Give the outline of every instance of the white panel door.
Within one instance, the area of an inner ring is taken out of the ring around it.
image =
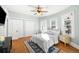
[[[30,21],[26,20],[25,21],[25,35],[30,35],[34,34],[35,26],[35,25],[34,21],[28,20]]]
[[[10,19],[12,20],[8,20],[8,36],[12,36],[13,39],[15,39],[23,36],[23,20],[22,20]]]

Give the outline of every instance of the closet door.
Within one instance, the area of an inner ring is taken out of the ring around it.
[[[25,26],[24,24],[25,28],[24,26],[25,30],[25,36],[28,36],[34,34],[35,26],[35,25],[34,21],[29,20],[25,20],[24,22]]]
[[[12,39],[15,39],[23,36],[23,20],[22,20],[10,19],[12,20],[8,20],[8,36],[12,36]]]

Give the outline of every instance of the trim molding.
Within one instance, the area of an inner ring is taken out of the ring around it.
[[[79,45],[78,45],[73,42],[71,42],[70,45],[75,48],[79,50]]]

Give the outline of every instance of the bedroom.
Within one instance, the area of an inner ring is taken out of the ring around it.
[[[47,53],[50,46],[51,48],[52,44],[55,48],[55,44],[57,48],[57,52],[62,53],[78,53],[79,51],[79,38],[78,33],[79,35],[78,30],[79,32],[78,23],[79,25],[78,21],[78,17],[79,13],[78,15],[79,6],[75,5],[77,6],[71,5],[72,6],[68,5],[2,5],[2,7],[5,11],[7,15],[5,20],[5,24],[1,24],[0,29],[0,37],[12,37],[12,48],[10,52],[13,53],[24,53],[28,52],[28,54],[31,50],[31,53],[35,51],[32,51],[31,47],[27,46],[29,45],[25,43],[25,41],[29,42],[30,40],[28,39],[34,39],[31,41],[33,41],[39,45],[40,47],[41,45],[42,50],[43,50]],[[44,8],[44,9],[41,14],[40,10],[38,9],[43,8]],[[1,48],[2,50],[4,49],[2,48]],[[37,38],[38,40],[35,39]],[[43,41],[43,45],[42,43]],[[69,49],[71,50],[68,50]]]

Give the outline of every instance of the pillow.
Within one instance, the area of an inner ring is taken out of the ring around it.
[[[50,40],[49,35],[46,33],[43,34],[42,32],[41,36],[43,39],[47,41]]]
[[[5,39],[5,37],[1,35],[0,37],[0,41],[4,41]]]

